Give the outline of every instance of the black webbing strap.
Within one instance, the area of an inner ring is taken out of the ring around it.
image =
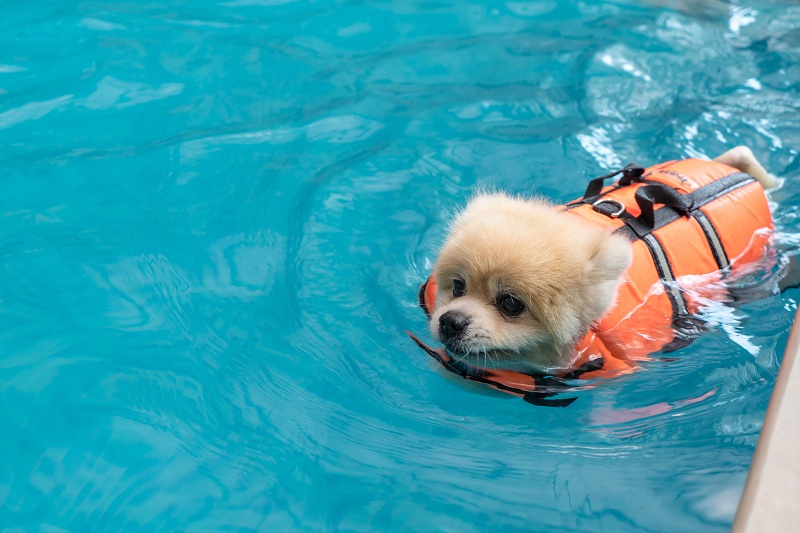
[[[464,362],[450,358],[444,359],[440,353],[426,344],[409,331],[405,332],[418,346],[447,370],[468,380],[488,385],[498,390],[521,396],[524,401],[533,405],[549,407],[566,407],[576,401],[577,397],[557,398],[549,398],[573,387],[565,380],[578,378],[581,374],[602,368],[604,362],[602,358],[598,358],[583,365],[563,378],[547,375],[530,375],[535,381],[535,391],[528,391],[506,385],[491,378],[488,372],[482,369],[474,367]]]
[[[672,208],[687,217],[693,205],[692,199],[688,195],[684,195],[667,185],[660,183],[654,183],[639,188],[635,194],[635,199],[641,212],[640,217],[642,221],[652,227],[655,225],[655,204],[661,204]]]
[[[728,257],[718,233],[711,222],[699,208],[737,189],[753,182],[754,178],[746,173],[735,173],[700,188],[688,194],[681,194],[665,184],[650,184],[638,189],[635,197],[642,214],[637,218],[625,213],[618,217],[626,224],[614,232],[627,236],[632,241],[641,239],[647,247],[673,307],[673,318],[676,320],[684,318],[688,315],[687,303],[683,293],[678,287],[667,255],[660,241],[653,235],[654,231],[676,220],[682,216],[689,216],[695,218],[705,234],[707,242],[719,268],[724,271],[730,264]],[[660,208],[655,210],[655,204],[665,204]]]
[[[424,312],[429,319],[431,313],[426,304],[425,299],[425,293],[428,283],[427,279],[420,287],[418,294],[418,303],[420,307]]]
[[[745,173],[738,172],[720,179],[683,196],[685,204],[692,207],[687,210],[674,208],[668,205],[653,211],[652,224],[639,217],[623,216],[618,217],[625,221],[625,225],[614,232],[627,237],[632,241],[640,239],[658,229],[676,220],[682,216],[695,216],[701,207],[737,189],[754,182],[755,178]]]
[[[619,182],[620,187],[629,185],[631,183],[639,180],[644,173],[644,168],[631,163],[625,167],[603,176],[592,179],[588,185],[582,199],[586,202],[600,195],[607,179],[615,177],[621,174]]]
[[[566,407],[578,399],[574,397],[566,398],[547,399],[548,397],[559,393],[571,387],[567,382],[569,380],[578,379],[582,375],[586,373],[602,369],[604,365],[604,359],[600,356],[585,363],[576,369],[560,377],[546,375],[536,376],[532,376],[536,383],[536,390],[532,392],[528,392],[523,396],[523,400],[534,405],[557,407]]]

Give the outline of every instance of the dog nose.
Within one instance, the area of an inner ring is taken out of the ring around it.
[[[468,316],[458,311],[451,310],[442,314],[439,319],[440,327],[439,326],[440,334],[445,338],[453,338],[463,333],[463,330],[467,327],[470,322],[470,320]]]

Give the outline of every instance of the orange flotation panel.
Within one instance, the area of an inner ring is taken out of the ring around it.
[[[523,397],[532,403],[546,404],[544,398],[562,390],[566,379],[607,377],[634,371],[637,362],[660,350],[668,351],[686,344],[692,337],[693,319],[704,299],[718,300],[728,295],[721,282],[725,277],[751,269],[764,254],[773,234],[773,222],[763,187],[751,176],[719,162],[689,159],[668,162],[645,169],[634,165],[591,181],[583,197],[558,208],[570,215],[630,238],[634,259],[621,280],[615,304],[576,345],[567,369],[560,376],[531,376],[516,372],[474,368],[461,363],[456,368],[444,350],[430,348],[412,335],[415,341],[449,370],[465,377]],[[420,288],[420,304],[429,316],[435,306],[436,284],[433,276]],[[618,176],[616,183],[605,186],[604,180]],[[549,400],[558,406],[572,402]]]

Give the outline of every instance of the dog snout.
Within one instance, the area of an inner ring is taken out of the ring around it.
[[[439,329],[441,336],[445,339],[452,339],[462,335],[464,331],[470,322],[470,318],[462,312],[451,310],[442,314],[439,319]]]

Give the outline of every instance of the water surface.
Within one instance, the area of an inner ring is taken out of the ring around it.
[[[371,531],[725,531],[730,527],[796,309],[797,290],[717,311],[720,324],[668,362],[654,361],[639,372],[586,391],[567,409],[536,408],[511,397],[489,393],[443,374],[402,332],[426,330],[416,302],[417,285],[428,275],[448,217],[477,184],[567,201],[581,193],[588,179],[631,161],[645,165],[679,157],[716,155],[736,144],[747,144],[786,185],[773,195],[783,250],[795,248],[800,227],[800,170],[797,93],[800,82],[800,8],[788,0],[711,2],[698,9],[687,2],[589,1],[294,2],[290,0],[172,1],[159,3],[39,0],[0,8],[0,434],[0,525],[20,530]]]

